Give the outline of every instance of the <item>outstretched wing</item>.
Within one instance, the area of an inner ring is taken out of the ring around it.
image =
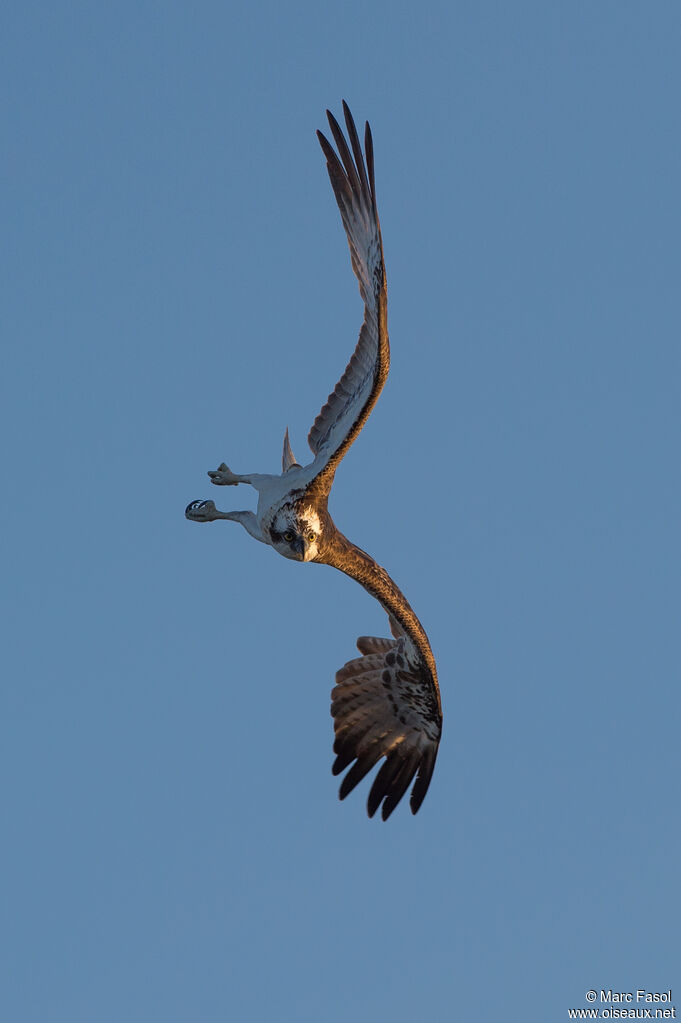
[[[440,739],[442,718],[435,663],[425,631],[392,578],[367,554],[335,530],[315,558],[353,577],[380,602],[390,617],[393,640],[363,637],[357,643],[362,656],[346,664],[337,674],[331,708],[335,730],[333,774],[349,769],[339,788],[343,799],[382,758],[386,758],[372,784],[368,801],[368,815],[373,816],[382,803],[382,817],[386,821],[413,781],[410,803],[413,814],[420,808],[432,777]],[[350,110],[343,104],[349,146],[334,116],[327,114],[337,153],[323,134],[317,132],[327,163],[327,168],[349,244],[353,269],[365,307],[358,343],[344,373],[314,423],[308,438],[314,455],[312,487],[328,494],[337,465],[360,432],[380,393],[389,371],[389,344],[387,328],[387,294],[380,228],[376,205],[372,137],[367,123],[365,133],[365,161]]]
[[[337,531],[319,559],[353,578],[379,601],[389,616],[393,639],[361,637],[356,645],[363,656],[349,662],[337,673],[331,708],[335,731],[333,774],[338,774],[354,763],[343,780],[339,792],[341,800],[357,785],[382,757],[386,758],[375,778],[368,799],[368,814],[372,817],[382,802],[382,819],[388,818],[416,776],[409,803],[414,814],[424,800],[432,776],[441,734],[442,716],[435,661],[424,629],[404,596],[386,571],[368,555]]]
[[[365,423],[381,391],[389,371],[389,344],[387,328],[387,294],[381,235],[376,203],[372,136],[367,122],[365,130],[365,160],[351,113],[343,100],[343,107],[350,148],[333,114],[326,112],[339,156],[321,131],[316,132],[327,161],[327,168],[349,244],[353,269],[365,307],[364,318],[356,348],[344,372],[312,426],[308,439],[318,470],[315,478],[318,486],[328,492],[337,466]]]
[[[410,799],[411,811],[416,814],[425,798],[434,769],[441,732],[441,716],[436,688],[427,665],[418,658],[411,664],[406,654],[404,637],[392,640],[361,636],[356,645],[363,656],[349,662],[337,673],[331,708],[335,730],[333,774],[339,774],[355,761],[341,783],[339,794],[343,800],[383,756],[385,761],[375,777],[368,798],[368,813],[371,818],[382,803],[382,819],[388,818],[416,776]]]

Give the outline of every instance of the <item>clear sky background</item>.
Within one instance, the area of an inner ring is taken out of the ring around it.
[[[2,686],[2,1019],[16,1023],[284,1021],[563,1020],[591,988],[680,990],[679,354],[681,9],[677,2],[190,3],[117,3],[20,3],[5,10],[0,47],[5,145],[2,196],[3,677]],[[285,425],[302,460],[309,427],[353,349],[363,312],[315,130],[343,98],[374,130],[377,185],[388,276],[393,371],[376,411],[338,473],[330,509],[341,529],[390,570],[426,626],[438,661],[446,722],[432,790],[417,818],[401,805],[387,824],[365,817],[366,783],[341,805],[332,775],[330,687],[361,633],[386,634],[385,614],[357,585],[327,568],[288,563],[229,522],[197,527],[182,517],[188,500],[213,496],[221,507],[255,507],[252,490],[214,490],[204,474],[224,459],[236,471],[277,471]]]

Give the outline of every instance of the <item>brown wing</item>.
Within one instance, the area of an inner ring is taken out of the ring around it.
[[[310,430],[308,442],[320,465],[316,480],[319,487],[328,493],[337,466],[362,428],[381,391],[389,370],[389,344],[387,328],[387,295],[381,235],[376,205],[372,139],[368,122],[365,129],[366,164],[352,116],[345,102],[343,106],[350,148],[333,114],[326,112],[339,155],[321,132],[316,132],[327,161],[327,168],[349,244],[353,269],[365,307],[364,318],[356,348],[344,372]]]
[[[434,769],[441,732],[441,715],[436,687],[426,664],[418,658],[416,664],[410,664],[405,654],[405,639],[381,639],[373,637],[362,637],[356,642],[362,656],[347,663],[336,675],[336,685],[332,692],[331,714],[334,718],[336,759],[332,769],[334,774],[339,774],[355,761],[341,783],[339,794],[342,800],[384,756],[385,761],[376,775],[369,794],[367,808],[371,818],[382,803],[382,818],[386,821],[416,776],[410,799],[411,811],[416,814],[425,798]]]
[[[369,817],[383,802],[382,815],[386,821],[416,776],[410,799],[411,812],[416,813],[425,797],[434,768],[442,727],[442,715],[435,660],[425,631],[410,605],[391,577],[372,557],[352,543],[335,529],[317,560],[336,568],[357,581],[380,603],[388,615],[393,639],[361,637],[356,645],[363,656],[349,662],[337,673],[331,708],[335,730],[333,774],[339,774],[355,761],[341,784],[340,799],[344,798],[382,757],[386,758],[373,783],[368,800]]]

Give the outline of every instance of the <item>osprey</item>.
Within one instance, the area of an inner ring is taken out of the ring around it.
[[[326,507],[337,467],[363,427],[383,387],[389,371],[386,276],[376,199],[372,135],[367,122],[363,153],[351,112],[342,102],[350,148],[336,119],[326,111],[338,155],[322,132],[317,133],[350,248],[352,266],[364,305],[364,318],[356,348],[344,372],[310,430],[308,441],[314,457],[306,467],[296,462],[285,430],[281,475],[235,474],[224,463],[208,474],[213,484],[223,486],[250,484],[258,493],[257,511],[219,511],[211,499],[190,502],[185,517],[194,522],[225,520],[240,522],[250,535],[291,560],[330,565],[359,582],[382,605],[388,616],[392,638],[360,637],[356,643],[361,656],[347,662],[337,673],[331,708],[335,731],[333,775],[350,768],[339,787],[342,800],[382,758],[386,758],[371,785],[367,808],[371,818],[382,803],[382,818],[386,821],[414,779],[410,800],[411,811],[416,814],[424,799],[433,773],[441,732],[442,714],[435,661],[426,633],[408,602],[386,571],[337,529]]]

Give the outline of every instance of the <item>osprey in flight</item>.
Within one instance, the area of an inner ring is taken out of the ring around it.
[[[375,189],[372,135],[366,123],[364,155],[350,110],[343,102],[349,145],[332,113],[326,112],[338,155],[322,132],[317,132],[350,248],[352,266],[366,311],[356,347],[343,374],[311,428],[308,439],[314,458],[306,467],[297,463],[285,432],[281,475],[254,474],[236,475],[223,463],[208,474],[215,485],[251,484],[258,493],[257,511],[219,511],[212,500],[192,501],[186,509],[186,517],[195,522],[226,520],[240,522],[251,536],[292,560],[330,565],[359,582],[380,603],[388,615],[392,638],[360,637],[356,643],[361,656],[349,661],[337,672],[331,707],[335,730],[333,774],[349,769],[339,788],[343,800],[381,758],[385,759],[373,782],[368,799],[368,813],[371,818],[382,803],[382,817],[386,821],[414,779],[410,800],[411,811],[416,814],[427,792],[435,764],[441,732],[442,715],[435,660],[424,629],[403,594],[384,569],[338,530],[326,507],[337,468],[364,425],[381,392],[389,371],[386,281]]]

